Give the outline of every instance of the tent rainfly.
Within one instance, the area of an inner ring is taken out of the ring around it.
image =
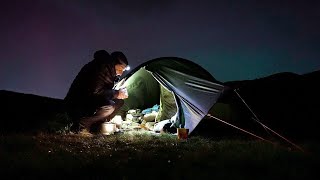
[[[125,86],[128,88],[129,98],[125,100],[124,110],[135,108],[145,108],[157,103],[164,89],[172,93],[176,107],[175,111],[175,118],[171,118],[172,124],[176,127],[183,127],[189,129],[189,134],[193,131],[198,124],[207,114],[210,109],[217,101],[224,89],[224,86],[219,82],[207,71],[199,65],[191,61],[185,59],[174,57],[162,57],[145,62],[137,67],[123,77],[115,87],[116,89]],[[161,108],[165,109],[164,104],[162,104]]]

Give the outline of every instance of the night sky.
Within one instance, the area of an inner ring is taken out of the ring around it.
[[[199,64],[206,69],[218,80],[224,82],[234,80],[254,79],[280,72],[292,72],[300,74],[311,72],[320,69],[320,1],[270,0],[258,0],[254,1],[242,0],[223,0],[219,1],[209,0],[160,0],[156,1],[140,0],[95,0],[0,0],[0,89],[51,97],[58,98],[64,98],[71,83],[82,66],[91,60],[94,52],[99,49],[104,49],[110,52],[117,50],[123,51],[127,55],[130,65],[134,67],[150,59],[166,56],[174,56],[189,59]]]

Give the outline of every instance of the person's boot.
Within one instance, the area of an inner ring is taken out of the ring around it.
[[[83,136],[84,137],[93,137],[93,133],[92,135],[87,129],[83,129],[79,131],[79,135]]]
[[[71,134],[75,134],[79,132],[79,124],[77,124],[73,123],[70,128],[70,132]]]
[[[85,137],[93,137],[93,134],[91,133],[90,132],[88,129],[80,124],[80,128],[78,134]]]

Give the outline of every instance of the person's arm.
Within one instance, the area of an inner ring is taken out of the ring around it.
[[[114,99],[124,99],[128,98],[127,90],[124,87],[123,89],[117,90],[112,89],[108,89],[104,90],[103,95],[105,98],[109,100]]]
[[[118,93],[119,93],[117,97],[117,99],[124,99],[128,98],[128,93],[126,88],[123,88],[119,90]]]
[[[120,90],[109,89],[105,89],[102,94],[103,97],[109,100],[116,99],[117,99],[117,96],[118,98],[120,92],[118,91]]]

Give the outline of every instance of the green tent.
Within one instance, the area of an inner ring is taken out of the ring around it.
[[[184,127],[189,129],[190,134],[216,102],[224,89],[223,85],[215,79],[212,75],[199,65],[191,61],[185,59],[174,57],[163,57],[148,61],[135,68],[132,71],[122,78],[115,88],[126,86],[128,90],[129,98],[125,100],[125,104],[119,112],[122,115],[130,109],[144,109],[149,108],[156,104],[160,104],[160,110],[156,120],[161,121],[169,118],[175,127]]]
[[[121,79],[115,88],[119,88],[126,85],[129,94],[129,98],[125,100],[125,104],[120,112],[124,112],[130,109],[142,109],[151,107],[155,104],[160,104],[160,111],[157,121],[169,119],[173,126],[178,127],[184,127],[189,129],[189,135],[204,117],[208,116],[225,123],[237,129],[263,140],[267,140],[248,131],[225,121],[235,120],[235,115],[230,105],[221,103],[217,103],[219,99],[225,92],[229,92],[230,88],[213,78],[211,74],[194,62],[185,59],[174,57],[163,57],[148,61],[137,67]],[[254,116],[254,120],[262,127],[285,140],[297,148],[301,150],[301,148],[288,140],[262,123],[253,112],[236,91],[234,91]],[[214,116],[208,114],[214,113]]]

